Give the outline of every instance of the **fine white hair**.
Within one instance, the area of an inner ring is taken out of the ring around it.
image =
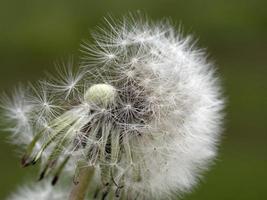
[[[41,183],[34,183],[25,185],[18,188],[17,191],[10,195],[7,199],[8,200],[58,200],[67,199],[68,197],[68,193],[66,189],[61,188],[57,187],[53,187],[49,182],[43,182]]]

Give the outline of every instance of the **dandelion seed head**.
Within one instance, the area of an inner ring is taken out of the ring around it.
[[[26,122],[28,128],[38,133],[30,145],[34,145],[42,137],[40,149],[28,151],[24,160],[26,164],[37,162],[44,153],[47,160],[42,166],[46,175],[46,166],[52,166],[51,163],[56,163],[60,166],[68,162],[71,166],[76,165],[82,160],[87,166],[94,167],[98,170],[94,179],[97,190],[108,183],[109,187],[108,196],[126,194],[128,199],[170,199],[176,195],[189,191],[198,181],[203,171],[207,169],[215,156],[221,130],[223,102],[219,84],[212,65],[206,59],[204,52],[195,49],[191,37],[184,37],[168,23],[153,23],[146,18],[130,15],[119,21],[106,21],[106,28],[100,28],[92,34],[95,40],[94,44],[82,43],[83,56],[79,68],[72,68],[73,64],[69,64],[67,68],[60,69],[57,76],[50,77],[45,83],[46,87],[32,97],[26,102],[34,102],[28,107],[21,106],[25,101],[17,100],[11,110],[15,110],[19,119],[23,121],[23,116],[30,116],[30,120]],[[16,104],[23,112],[22,117],[16,109]],[[43,123],[43,128],[37,127],[38,122]]]

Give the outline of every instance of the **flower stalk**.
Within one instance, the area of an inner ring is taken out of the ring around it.
[[[90,184],[94,174],[94,167],[90,166],[86,166],[79,169],[79,174],[77,178],[78,179],[74,181],[71,192],[69,198],[69,200],[84,200],[87,194],[89,187]]]

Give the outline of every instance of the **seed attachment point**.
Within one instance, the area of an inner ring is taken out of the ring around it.
[[[96,84],[92,86],[85,92],[84,98],[86,102],[91,103],[92,103],[106,107],[110,104],[114,102],[117,93],[115,88],[112,86],[108,84]]]

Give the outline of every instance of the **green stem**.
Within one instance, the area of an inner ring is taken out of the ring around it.
[[[80,168],[79,174],[77,178],[77,183],[74,183],[69,197],[69,200],[84,200],[87,194],[89,187],[89,185],[93,177],[94,173],[94,168],[92,167],[84,167]],[[76,182],[76,180],[74,181]]]

